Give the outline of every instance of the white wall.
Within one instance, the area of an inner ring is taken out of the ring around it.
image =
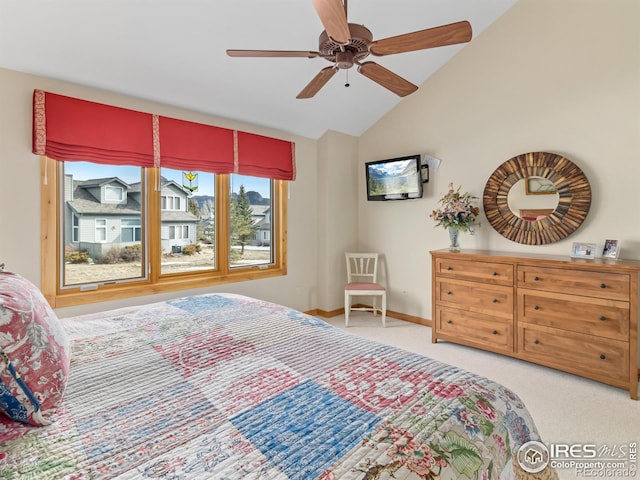
[[[622,257],[640,259],[639,221],[640,187],[640,3],[636,0],[522,0],[467,46],[446,65],[359,139],[359,221],[358,236],[361,248],[386,254],[390,310],[431,318],[431,275],[429,250],[448,247],[448,232],[433,228],[434,222],[428,217],[451,181],[481,198],[487,178],[503,162],[522,152],[548,151],[565,156],[582,168],[592,185],[592,207],[584,224],[569,238],[548,246],[528,246],[511,242],[492,230],[485,218],[476,236],[461,235],[462,247],[509,251],[569,254],[572,241],[595,242],[601,247],[607,237],[620,240]],[[364,195],[364,161],[416,153],[428,153],[442,160],[440,170],[433,172],[423,199],[399,202],[367,202]]]
[[[318,195],[317,170],[317,141],[265,128],[201,114],[51,79],[0,69],[0,174],[0,263],[5,262],[9,270],[18,272],[40,286],[40,158],[31,153],[31,115],[33,90],[37,88],[56,93],[127,108],[231,128],[296,142],[297,180],[289,183],[288,222],[288,276],[230,284],[198,290],[187,290],[149,297],[137,297],[121,301],[92,304],[56,310],[60,316],[65,316],[172,298],[193,293],[226,291],[249,295],[304,310],[318,307],[313,298],[316,289],[317,237],[316,199]]]
[[[321,309],[331,311],[342,307],[344,302],[344,285],[346,281],[346,263],[344,252],[357,249],[358,181],[357,175],[358,145],[357,138],[335,132],[329,130],[318,142],[318,249],[317,253],[318,285],[317,307]]]

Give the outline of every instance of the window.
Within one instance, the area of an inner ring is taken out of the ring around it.
[[[247,176],[191,172],[198,179],[185,185],[180,170],[100,165],[88,162],[69,162],[47,161],[43,156],[42,168],[47,170],[49,182],[41,188],[49,209],[43,209],[42,216],[44,268],[42,282],[42,290],[55,308],[85,303],[241,281],[286,274],[286,259],[282,253],[286,251],[286,182]],[[114,178],[120,182],[107,189],[103,180]],[[58,276],[45,275],[44,271],[58,271]]]
[[[107,238],[106,230],[106,226],[107,222],[106,219],[95,219],[95,242],[106,242]]]
[[[135,218],[131,219],[123,218],[121,221],[121,242],[140,242],[142,238],[142,231],[140,223],[140,218]]]
[[[85,162],[60,163],[61,177],[65,179],[60,185],[64,201],[60,203],[58,210],[60,221],[59,235],[61,239],[58,255],[59,273],[59,290],[75,289],[80,285],[146,278],[147,267],[141,262],[145,246],[142,233],[142,222],[145,206],[142,195],[142,170],[137,167],[107,167]],[[100,194],[103,178],[119,178],[130,186],[126,198],[128,203],[117,205],[107,201],[108,184],[104,190],[104,200]]]
[[[162,210],[175,210],[179,211],[182,210],[181,205],[181,198],[178,196],[170,196],[162,195],[161,206]]]
[[[109,185],[105,185],[105,202],[122,202],[124,199],[124,189],[121,187]]]
[[[74,214],[72,216],[72,240],[70,240],[74,243],[78,243],[79,241],[79,219],[78,215]]]
[[[169,240],[178,239],[189,239],[189,225],[179,225],[175,226],[171,225],[173,226],[169,226]]]
[[[229,253],[229,263],[232,268],[245,267],[249,265],[257,266],[272,264],[274,256],[273,247],[267,242],[260,241],[260,235],[269,234],[272,229],[268,214],[273,196],[271,188],[271,181],[268,179],[235,175],[230,175],[230,217],[229,240],[231,247]]]

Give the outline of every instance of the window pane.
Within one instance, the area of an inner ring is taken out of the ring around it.
[[[161,207],[161,248],[162,252],[161,267],[161,274],[166,274],[214,269],[216,267],[215,252],[215,174],[201,172],[186,172],[162,168]]]
[[[122,187],[110,185],[105,185],[105,200],[110,201],[119,202],[124,200],[124,191]]]
[[[144,206],[142,191],[142,168],[100,165],[87,162],[64,162],[60,183],[63,201],[60,206],[62,219],[61,234],[63,240],[60,258],[62,277],[62,286],[74,286],[85,284],[107,282],[136,278],[144,278],[146,274],[143,259],[144,248],[141,229]]]
[[[237,175],[230,175],[230,230],[229,235],[231,248],[229,254],[229,262],[231,267],[243,267],[268,264],[274,263],[274,252],[272,242],[273,223],[272,210],[273,197],[272,180],[269,179]]]

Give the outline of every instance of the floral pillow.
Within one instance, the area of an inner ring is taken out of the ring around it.
[[[70,348],[68,340],[57,317],[38,288],[29,281],[17,274],[0,270],[0,411],[14,420],[39,426],[51,424],[50,416],[61,401],[67,383],[70,361]]]

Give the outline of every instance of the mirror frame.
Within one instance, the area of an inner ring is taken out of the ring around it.
[[[569,160],[559,155],[547,152],[529,152],[511,158],[498,167],[489,177],[484,190],[483,205],[487,219],[493,228],[504,237],[518,243],[532,245],[543,245],[560,241],[574,232],[583,222],[589,211],[591,203],[591,189],[588,179],[579,167]],[[559,194],[559,203],[553,213],[545,218],[535,221],[524,220],[517,216],[510,210],[507,200],[508,192],[515,183],[530,176],[537,176],[546,178],[553,182]]]

